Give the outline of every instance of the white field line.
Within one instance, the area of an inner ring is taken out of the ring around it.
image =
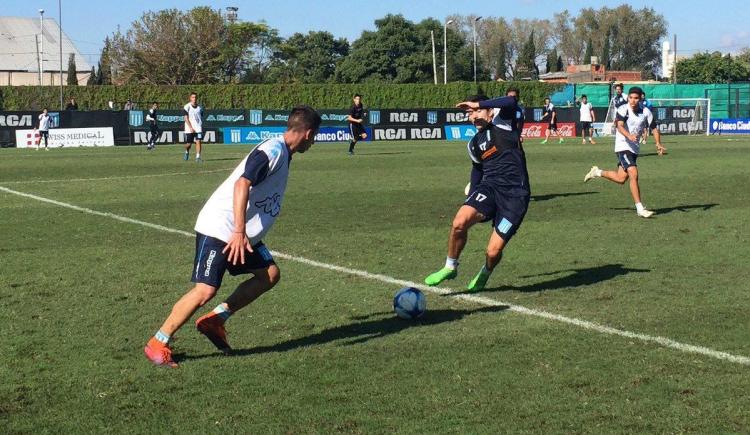
[[[320,268],[405,287],[415,287],[427,292],[443,295],[464,301],[486,306],[505,307],[511,311],[522,314],[551,320],[576,326],[604,334],[618,336],[649,343],[653,343],[682,352],[696,354],[743,365],[750,366],[750,357],[743,356],[715,350],[705,347],[682,343],[665,337],[648,335],[614,328],[588,321],[506,303],[498,300],[481,296],[462,294],[455,294],[456,290],[445,287],[429,287],[419,283],[403,280],[380,274],[375,274],[365,271],[338,266],[274,251],[273,255],[280,258]],[[111,213],[99,211],[35,195],[17,191],[0,186],[0,191],[19,196],[94,215],[105,217],[158,230],[194,238],[194,233],[126,217]]]
[[[221,172],[229,172],[234,168],[225,168],[220,169],[201,171],[195,171],[177,172],[153,174],[134,175],[124,176],[115,176],[92,178],[55,179],[49,180],[28,180],[6,181],[0,181],[0,184],[16,184],[39,183],[51,183],[74,182],[101,181],[146,178],[173,176],[203,174]]]

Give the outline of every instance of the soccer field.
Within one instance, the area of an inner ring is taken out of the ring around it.
[[[349,158],[345,144],[316,144],[308,154],[295,155],[281,217],[266,240],[283,272],[279,285],[226,323],[234,356],[223,356],[188,323],[177,335],[174,345],[180,369],[157,369],[143,356],[143,346],[190,284],[194,250],[193,224],[203,203],[251,147],[207,145],[203,164],[183,161],[178,146],[161,146],[151,153],[140,147],[40,151],[0,149],[0,220],[2,227],[0,290],[0,433],[747,433],[750,429],[750,215],[748,157],[750,138],[665,137],[669,155],[657,157],[650,142],[638,162],[644,203],[658,214],[649,220],[636,217],[628,188],[599,179],[581,182],[591,165],[614,169],[611,138],[585,147],[574,139],[560,145],[525,144],[533,196],[527,216],[484,292],[469,296],[463,290],[482,264],[490,225],[476,226],[470,234],[457,279],[427,295],[428,312],[413,323],[396,318],[391,309],[393,294],[407,281],[418,282],[443,265],[450,221],[461,203],[470,168],[464,142],[363,142]],[[242,279],[227,276],[217,298],[198,313],[214,308]]]

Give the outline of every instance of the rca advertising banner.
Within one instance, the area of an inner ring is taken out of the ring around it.
[[[374,141],[385,140],[440,140],[445,139],[443,128],[439,126],[416,126],[392,125],[383,127],[375,126],[372,127],[372,136]]]
[[[161,130],[160,131],[157,137],[157,144],[184,144],[186,141],[186,135],[183,130],[171,129]],[[150,130],[131,130],[130,137],[130,145],[147,145],[150,137]],[[204,129],[202,143],[222,143],[223,136],[219,130],[220,129]]]
[[[97,128],[73,128],[69,129],[63,128],[53,129],[49,129],[48,146],[53,148],[64,147],[83,147],[106,146],[114,146],[114,137],[112,127],[99,127]],[[16,130],[16,144],[18,148],[32,148],[36,146],[41,137],[37,130]]]

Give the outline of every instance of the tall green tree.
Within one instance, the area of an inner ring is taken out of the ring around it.
[[[98,70],[96,80],[96,84],[101,85],[112,85],[112,45],[109,37],[106,36],[98,65]]]
[[[560,66],[558,62],[559,57],[556,46],[548,53],[546,60],[546,70],[549,74],[549,72],[557,72],[561,70]]]
[[[196,7],[185,12],[174,9],[145,12],[125,33],[117,32],[112,39],[112,59],[117,68],[117,81],[121,83],[179,84],[229,83],[238,81],[240,76],[254,63],[255,57],[251,47],[268,28],[265,24],[226,21],[220,12],[209,7]]]
[[[534,80],[538,78],[539,72],[536,62],[536,57],[537,53],[534,38],[534,31],[532,30],[519,55],[515,78],[518,79],[530,78]]]
[[[591,39],[589,39],[586,46],[586,50],[584,54],[583,59],[584,64],[591,64],[591,58],[593,55],[593,45]]]
[[[70,52],[69,57],[67,72],[67,86],[78,86],[77,73],[75,59],[75,54]]]
[[[276,82],[322,83],[332,81],[337,64],[349,53],[349,45],[345,38],[335,38],[330,32],[322,32],[312,31],[307,34],[296,33],[280,44],[279,49],[275,56],[275,61],[270,68],[269,75],[270,80]]]
[[[385,81],[399,83],[425,83],[433,81],[432,57],[430,31],[435,33],[436,50],[439,55],[443,52],[443,26],[438,20],[428,19],[416,24],[406,19],[401,15],[388,15],[375,21],[376,31],[364,31],[360,37],[353,42],[349,55],[338,64],[335,75],[335,80],[341,82],[378,82]],[[471,80],[473,72],[470,52],[471,48],[459,33],[449,27],[447,32],[448,64],[448,72],[449,80]],[[438,66],[442,64],[443,56],[438,55]],[[438,75],[442,80],[442,68]]]
[[[744,64],[730,55],[723,55],[719,52],[710,53],[706,52],[696,54],[690,58],[686,59],[682,59],[677,62],[677,77],[678,83],[720,83],[730,81],[746,81],[750,80],[750,72]]]
[[[87,81],[87,86],[97,85],[97,76],[94,65],[91,68],[90,74]]]
[[[610,57],[611,43],[610,41],[611,37],[611,32],[612,31],[608,30],[605,38],[601,56],[600,63],[609,69],[611,65]]]

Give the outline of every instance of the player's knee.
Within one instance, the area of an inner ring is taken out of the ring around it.
[[[216,295],[217,289],[211,286],[203,284],[197,284],[194,291],[198,297],[198,300],[201,306],[202,306],[208,302]]]
[[[466,232],[469,227],[469,219],[461,215],[457,215],[454,219],[452,225],[452,231],[457,233]]]
[[[280,269],[274,263],[266,269],[265,274],[262,278],[270,288],[274,287],[280,280],[281,276]]]

